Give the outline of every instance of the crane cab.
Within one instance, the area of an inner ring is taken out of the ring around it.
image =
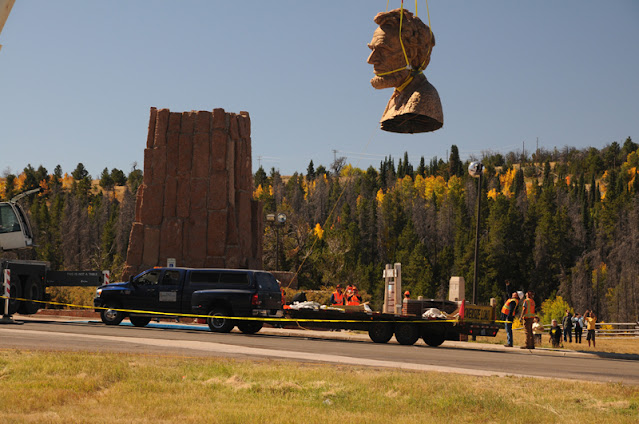
[[[21,206],[17,203],[11,202],[0,202],[0,249],[5,251],[29,247],[33,245],[33,234],[25,213]]]

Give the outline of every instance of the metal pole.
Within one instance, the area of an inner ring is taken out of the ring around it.
[[[279,228],[278,224],[275,225],[276,233],[276,271],[279,271]]]
[[[477,288],[478,266],[479,237],[480,231],[481,198],[481,194],[482,174],[480,169],[478,181],[477,200],[477,210],[476,233],[475,247],[474,264],[474,270],[473,293],[473,304],[477,305]]]

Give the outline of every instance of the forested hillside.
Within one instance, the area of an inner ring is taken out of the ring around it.
[[[402,262],[402,283],[415,296],[446,297],[450,276],[463,276],[467,282],[467,297],[472,295],[478,182],[467,174],[468,161],[461,162],[456,145],[447,160],[432,158],[427,164],[423,157],[417,167],[410,163],[406,154],[396,162],[390,155],[376,168],[356,169],[339,157],[328,169],[310,162],[305,172],[286,177],[273,168],[268,175],[261,167],[255,174],[255,198],[264,201],[264,213],[285,212],[288,218],[283,226],[265,225],[264,268],[298,272],[299,285],[310,290],[339,283],[354,283],[371,296],[378,308],[383,298],[382,271],[386,263]],[[614,142],[602,148],[540,150],[531,155],[485,153],[481,159],[485,169],[481,193],[478,294],[481,303],[492,297],[501,298],[506,278],[518,289],[535,291],[538,303],[561,295],[575,310],[595,309],[602,320],[613,321],[636,320],[639,312],[639,157],[638,146],[629,138],[622,143]],[[135,207],[135,194],[143,173],[135,168],[127,177],[121,170],[104,170],[96,186],[84,168],[80,165],[68,176],[58,166],[51,175],[41,166],[36,170],[29,164],[19,176],[6,172],[0,180],[0,193],[5,200],[29,188],[42,187],[41,193],[26,200],[36,232],[37,258],[47,260],[59,269],[111,269],[116,276],[121,272]]]
[[[467,174],[468,163],[460,162],[457,146],[452,146],[449,161],[433,158],[427,165],[423,157],[415,168],[405,156],[396,163],[388,156],[378,168],[354,169],[339,159],[327,170],[310,163],[305,173],[284,178],[274,169],[268,176],[262,168],[255,175],[255,197],[265,202],[265,213],[284,212],[289,216],[283,228],[267,227],[264,246],[266,268],[274,268],[278,231],[280,238],[279,264],[282,269],[298,272],[301,285],[310,288],[339,283],[355,283],[379,302],[383,297],[382,271],[386,263],[402,262],[402,284],[416,296],[435,297],[446,296],[450,276],[463,276],[467,283],[467,297],[472,295],[476,223],[477,181]],[[491,297],[502,298],[505,280],[509,279],[518,290],[534,289],[538,303],[560,294],[575,310],[595,309],[604,320],[637,320],[639,297],[639,180],[636,176],[639,163],[637,146],[629,137],[622,145],[614,142],[600,150],[567,148],[553,151],[540,150],[531,156],[516,154],[484,154],[485,175],[481,189],[482,203],[480,223],[478,298],[485,303]]]

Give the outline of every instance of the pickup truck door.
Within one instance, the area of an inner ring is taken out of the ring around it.
[[[177,270],[165,270],[159,285],[159,290],[157,310],[162,312],[177,313],[181,313],[182,294],[180,290],[182,273]]]
[[[162,270],[150,270],[133,280],[131,293],[127,296],[123,296],[123,305],[124,309],[151,311],[157,310],[158,302],[158,296],[159,282]]]

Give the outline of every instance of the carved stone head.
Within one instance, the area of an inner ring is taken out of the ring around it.
[[[372,86],[377,89],[390,88],[396,89],[388,104],[380,123],[383,130],[395,132],[408,133],[435,131],[443,126],[443,115],[437,90],[427,81],[422,72],[429,64],[431,51],[435,44],[435,39],[429,27],[407,10],[396,9],[391,11],[377,14],[374,20],[379,26],[375,31],[369,46],[372,52],[366,61],[373,66],[375,77],[371,79]],[[399,36],[401,16],[401,43]]]

